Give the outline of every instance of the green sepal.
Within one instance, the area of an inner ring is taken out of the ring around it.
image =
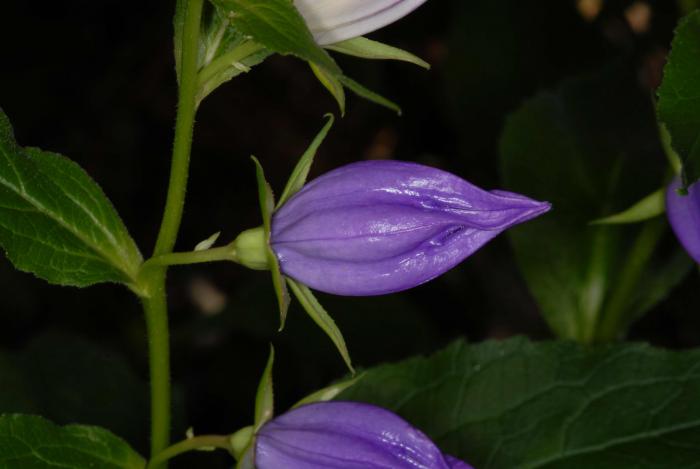
[[[329,72],[325,69],[316,65],[316,64],[310,62],[309,65],[312,71],[321,84],[332,94],[338,104],[341,116],[344,116],[345,112],[346,100],[345,93],[343,85],[338,78],[338,75]]]
[[[274,362],[274,347],[270,344],[270,351],[267,362],[259,383],[257,390],[255,403],[254,430],[256,432],[268,421],[274,416],[274,404],[273,381],[272,373]]]
[[[332,318],[317,300],[310,289],[305,285],[301,284],[286,276],[286,279],[292,291],[310,317],[328,336],[332,340],[351,373],[355,375],[355,371],[352,365],[350,356],[344,339],[340,330]]]
[[[242,458],[246,451],[250,446],[255,434],[254,426],[250,425],[240,429],[230,435],[230,447],[233,455],[238,461]]]
[[[306,182],[310,169],[317,151],[334,122],[334,118],[332,114],[326,114],[327,121],[321,130],[314,139],[300,159],[295,167],[275,208],[277,210],[302,188]]]
[[[326,46],[324,48],[340,53],[356,57],[373,60],[396,60],[414,64],[425,69],[431,69],[430,64],[413,54],[402,49],[363,37],[357,37]]]
[[[268,265],[271,271],[273,283],[280,311],[280,331],[284,328],[290,300],[277,258],[270,246],[271,219],[274,208],[274,196],[271,188],[265,179],[263,168],[258,160],[254,156],[250,156],[256,165],[256,173],[260,206],[263,220],[263,226],[266,245]]]
[[[303,398],[293,405],[292,408],[296,408],[300,406],[317,402],[324,402],[332,400],[345,390],[356,384],[364,376],[364,372],[354,377],[339,381],[331,385],[316,391]]]
[[[344,75],[339,75],[338,79],[343,85],[359,96],[363,98],[387,108],[397,113],[398,116],[402,115],[402,110],[397,104],[380,95],[379,94],[368,89],[362,85],[348,77]]]
[[[591,225],[608,224],[627,224],[645,221],[658,216],[665,212],[665,189],[661,188],[645,197],[627,209],[619,213],[592,221]]]

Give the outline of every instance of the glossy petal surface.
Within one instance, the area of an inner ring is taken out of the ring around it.
[[[256,465],[258,469],[452,469],[464,469],[465,466],[449,465],[440,451],[429,438],[393,413],[379,407],[363,403],[334,401],[316,403],[294,409],[264,425],[258,433],[256,440]]]
[[[675,234],[681,244],[688,253],[696,262],[700,263],[700,183],[696,183],[690,186],[688,191],[688,195],[684,196],[677,194],[677,190],[681,185],[680,179],[676,178],[668,187],[666,201],[667,216]]]
[[[507,228],[530,219],[549,210],[549,204],[504,191],[485,191],[450,173],[418,164],[394,161],[368,161],[351,164],[334,170],[309,183],[273,215],[271,245],[278,257],[283,273],[317,290],[348,296],[364,296],[384,294],[411,288],[438,276],[456,265]]]
[[[294,0],[294,4],[304,18],[316,41],[321,45],[327,45],[363,35],[392,23],[408,14],[425,2],[427,0]]]

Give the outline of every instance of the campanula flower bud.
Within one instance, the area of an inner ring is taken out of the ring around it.
[[[504,230],[542,214],[550,209],[550,203],[535,201],[524,196],[504,191],[485,191],[450,173],[418,164],[394,161],[365,161],[344,166],[319,177],[306,185],[273,214],[270,244],[284,274],[316,290],[347,296],[367,296],[384,294],[408,289],[428,281],[455,266]]]
[[[427,0],[294,0],[294,4],[305,20],[316,41],[321,45],[327,45],[363,35],[387,25],[399,19],[408,14],[425,2]]]
[[[395,414],[379,407],[363,403],[331,401],[306,405],[294,409],[268,422],[258,431],[255,442],[255,466],[259,469],[363,469],[370,468],[417,469],[472,469],[466,463],[444,455],[428,437]]]
[[[676,236],[686,251],[696,262],[700,263],[700,184],[697,182],[689,187],[687,195],[679,195],[677,191],[681,186],[680,178],[677,178],[669,185],[666,196],[666,209],[668,218],[672,228]]]

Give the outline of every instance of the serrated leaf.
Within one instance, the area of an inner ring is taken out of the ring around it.
[[[595,220],[591,224],[621,224],[636,223],[647,220],[659,216],[665,212],[665,189],[660,189],[645,197],[627,209],[616,214]]]
[[[77,425],[69,425],[60,427],[41,417],[16,414],[0,415],[0,468],[43,469],[57,468],[74,469],[96,468],[105,469],[145,469],[145,460],[130,448],[126,442],[100,427]]]
[[[258,430],[268,421],[273,418],[274,412],[273,374],[274,356],[274,347],[271,345],[268,359],[257,389],[255,404],[254,427],[254,431]]]
[[[428,358],[415,358],[397,364],[380,366],[367,371],[362,380],[340,395],[337,399],[369,402],[395,411],[430,436],[445,451],[480,469],[615,469],[626,468],[645,469],[695,467],[700,459],[700,401],[696,397],[700,392],[700,351],[670,352],[639,344],[587,347],[568,342],[533,343],[521,338],[498,342],[494,341],[473,345],[460,341]]]
[[[431,68],[430,64],[413,54],[405,50],[363,37],[357,37],[326,46],[326,49],[356,57],[373,60],[393,60],[402,61],[414,64],[420,67],[427,69]]]
[[[251,157],[255,163],[258,188],[259,201],[263,220],[264,233],[267,246],[267,255],[268,265],[270,269],[274,288],[280,311],[280,331],[284,328],[290,300],[277,258],[274,252],[270,246],[271,220],[275,205],[272,190],[265,179],[264,171],[260,163],[255,157]]]
[[[307,313],[311,318],[328,336],[335,345],[337,349],[351,373],[355,373],[345,341],[340,330],[337,326],[332,318],[314,296],[311,290],[305,285],[301,284],[286,276],[287,283]]]
[[[656,220],[637,225],[590,225],[591,221],[626,209],[662,185],[664,181],[664,161],[658,157],[662,152],[653,107],[646,94],[633,86],[637,73],[617,65],[594,75],[567,80],[555,92],[544,92],[525,102],[521,108],[509,117],[501,138],[500,149],[504,188],[541,200],[549,200],[554,208],[549,215],[509,231],[518,264],[546,320],[558,336],[586,342],[616,339],[624,334],[631,320],[638,318],[646,310],[636,309],[643,304],[647,308],[653,304],[637,298],[651,292],[643,291],[641,279],[647,276],[657,276],[671,257],[657,248],[665,230],[646,226]],[[682,270],[671,278],[678,279],[686,267],[673,263]],[[664,284],[667,293],[673,285]]]
[[[25,149],[18,146],[14,140],[10,123],[0,109],[0,242],[15,267],[56,284],[78,286],[86,286],[102,282],[122,282],[134,288],[142,257],[114,208],[97,184],[75,163],[60,155],[31,148]]]
[[[341,75],[337,78],[342,84],[359,96],[363,98],[387,108],[395,112],[399,115],[402,115],[402,110],[397,104],[370,90],[345,75]]]
[[[334,122],[334,118],[332,114],[326,114],[327,121],[321,130],[314,139],[300,159],[293,171],[277,204],[276,209],[280,207],[303,187],[306,181],[316,153],[319,147],[323,141]]]
[[[700,53],[700,11],[695,11],[684,18],[677,28],[667,63],[664,69],[664,78],[658,90],[658,117],[668,130],[671,136],[671,143],[683,162],[682,180],[685,188],[700,178],[700,69],[697,64]]]

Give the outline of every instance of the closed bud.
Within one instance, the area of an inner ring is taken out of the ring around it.
[[[436,445],[423,433],[395,414],[379,407],[363,403],[331,401],[306,405],[292,410],[268,422],[258,431],[255,442],[255,466],[259,469],[364,469],[369,468],[416,469],[472,469],[469,465],[452,457],[444,455]]]
[[[550,209],[550,203],[535,201],[524,196],[504,191],[485,191],[450,173],[418,164],[393,161],[367,161],[348,165],[327,173],[306,185],[273,214],[270,243],[284,274],[316,290],[347,296],[369,296],[401,291],[421,284],[443,273],[462,261],[504,230],[542,214]]]

